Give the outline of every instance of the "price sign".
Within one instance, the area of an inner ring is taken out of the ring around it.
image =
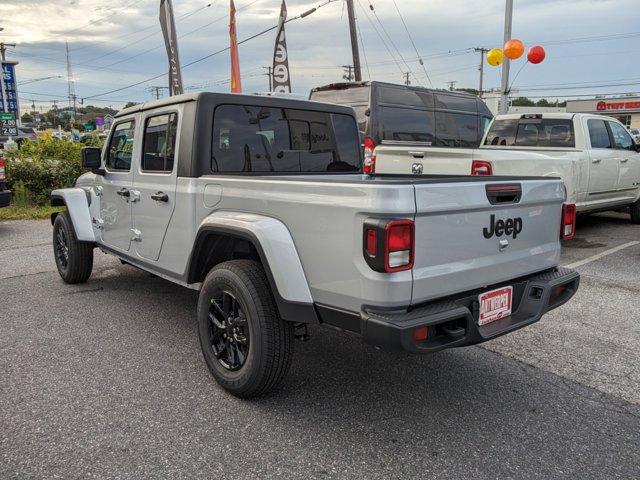
[[[8,113],[0,112],[0,136],[18,136],[18,131],[15,113]]]

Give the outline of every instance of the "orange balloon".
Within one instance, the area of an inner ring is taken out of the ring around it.
[[[510,59],[513,60],[520,58],[523,54],[525,49],[523,42],[517,39],[511,39],[505,43],[503,51],[505,56]]]

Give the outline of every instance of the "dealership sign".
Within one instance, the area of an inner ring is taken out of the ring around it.
[[[615,111],[624,110],[636,110],[640,109],[640,101],[634,101],[611,101],[610,102],[602,101],[597,102],[596,107],[596,111],[600,111],[617,110]]]

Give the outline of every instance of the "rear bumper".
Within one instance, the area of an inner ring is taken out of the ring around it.
[[[11,191],[9,190],[4,190],[0,191],[0,208],[3,207],[9,206],[11,199]]]
[[[547,312],[567,302],[578,289],[580,277],[576,271],[564,268],[558,268],[546,272],[463,294],[427,304],[409,311],[405,310],[383,311],[365,309],[360,320],[360,331],[365,342],[381,348],[419,353],[433,352],[444,349],[476,344],[492,339],[536,322]],[[482,326],[478,326],[478,294],[507,285],[513,286],[513,315]],[[428,327],[427,340],[417,342],[414,338],[416,329]]]

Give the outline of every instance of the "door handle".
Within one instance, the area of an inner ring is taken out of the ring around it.
[[[119,195],[123,197],[129,198],[130,196],[130,191],[124,187],[122,188],[116,192]]]
[[[624,158],[620,159],[621,164],[622,163],[624,163],[628,162],[629,159],[627,158]]]
[[[163,192],[160,191],[156,193],[151,195],[151,198],[156,201],[164,202],[168,202],[169,198],[167,194]]]
[[[594,159],[593,158],[592,163],[596,164],[601,162],[603,160],[601,159]]]
[[[420,151],[409,151],[411,152],[407,152],[415,158],[424,158],[424,152]]]

